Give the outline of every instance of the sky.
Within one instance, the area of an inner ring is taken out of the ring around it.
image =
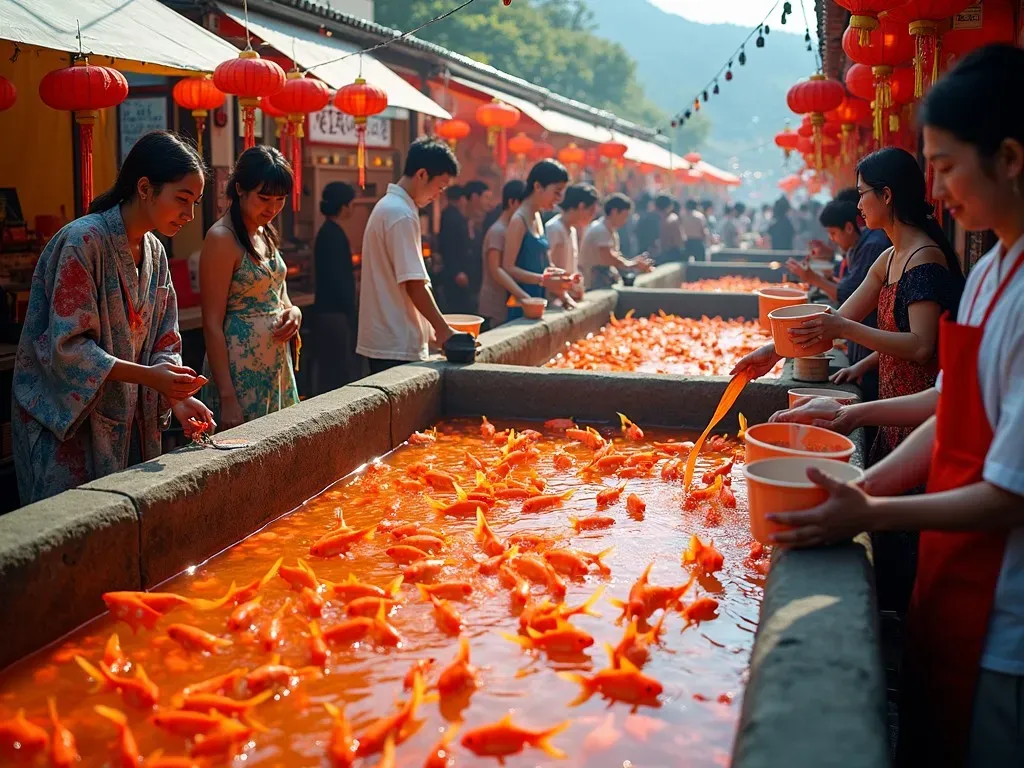
[[[651,3],[665,11],[677,14],[695,22],[708,23],[731,23],[752,28],[761,22],[772,7],[774,0],[719,0],[712,2],[705,0],[651,0]],[[777,30],[801,35],[806,31],[799,0],[791,0],[793,13],[784,27],[779,22],[782,4],[780,0],[778,7],[771,15],[768,22],[773,32]],[[813,0],[804,0],[808,22],[814,25],[814,7]]]

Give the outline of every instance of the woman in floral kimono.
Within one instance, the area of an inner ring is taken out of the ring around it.
[[[169,132],[154,132],[141,137],[126,158],[113,187],[93,200],[87,215],[63,227],[45,247],[34,272],[28,308],[14,366],[12,427],[15,463],[21,501],[28,504],[161,454],[161,434],[172,410],[188,434],[190,417],[213,425],[210,411],[192,396],[203,382],[194,371],[181,365],[176,299],[164,249],[153,230],[171,238],[191,219],[204,187],[204,167],[194,149]]]
[[[226,186],[231,208],[207,233],[201,254],[200,275],[204,333],[207,356],[203,373],[211,380],[201,395],[208,402],[222,428],[230,428],[299,402],[289,343],[298,335],[303,313],[290,302],[285,281],[287,269],[279,250],[279,236],[272,222],[282,211],[292,187],[292,169],[281,153],[273,148],[261,145],[248,149],[240,156]]]

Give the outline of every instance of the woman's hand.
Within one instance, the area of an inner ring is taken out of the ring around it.
[[[787,410],[778,411],[770,418],[770,422],[777,423],[793,423],[810,425],[827,429],[840,434],[847,435],[858,427],[848,406],[840,405],[834,398],[815,397],[799,401],[795,407]]]
[[[301,310],[297,307],[293,306],[286,309],[282,314],[278,325],[273,334],[274,339],[279,342],[287,342],[297,334],[301,326],[302,320],[302,315]]]
[[[856,383],[859,384],[867,371],[862,369],[861,363],[858,363],[842,369],[830,377],[830,382],[834,384]]]
[[[830,341],[844,336],[847,320],[839,315],[829,308],[825,313],[814,316],[804,321],[798,326],[788,331],[790,338],[801,347],[808,347],[826,339]]]
[[[208,432],[212,433],[217,426],[212,413],[201,401],[193,397],[189,397],[175,404],[172,408],[173,413],[183,428],[186,436],[191,439],[197,430],[194,424],[190,420],[204,424],[209,425]]]
[[[549,268],[543,273],[540,284],[549,292],[561,294],[565,293],[572,287],[571,276],[563,270],[556,268]]]
[[[786,269],[790,272],[800,281],[806,283],[810,282],[815,273],[809,267],[793,258],[789,258],[786,263]]]
[[[736,375],[744,371],[750,372],[750,379],[758,378],[767,374],[782,358],[777,354],[773,343],[770,343],[743,357],[732,369],[731,375]]]
[[[195,371],[189,367],[176,365],[164,362],[148,366],[144,376],[146,380],[139,383],[157,391],[174,403],[187,399],[201,388],[207,381],[204,377],[197,375]]]
[[[830,497],[824,503],[809,510],[770,514],[766,517],[770,522],[790,527],[790,530],[780,531],[772,535],[773,543],[793,547],[806,547],[826,545],[848,540],[862,532],[871,529],[872,518],[876,515],[876,502],[855,484],[842,483],[814,468],[808,468],[807,475],[811,481],[828,491]]]
[[[221,422],[221,427],[226,430],[243,424],[245,420],[243,412],[236,396],[233,395],[227,398],[222,397],[220,410]]]

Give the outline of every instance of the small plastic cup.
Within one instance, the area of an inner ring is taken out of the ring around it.
[[[824,428],[801,424],[789,423],[765,423],[748,427],[745,434],[745,461],[749,463],[769,458],[790,457],[819,458],[848,462],[855,451],[855,445],[849,438]]]
[[[818,304],[801,304],[799,305],[782,307],[769,313],[772,334],[776,353],[782,357],[791,358],[807,357],[822,354],[832,349],[833,343],[831,339],[825,338],[807,347],[799,346],[794,340],[789,337],[788,331],[793,328],[799,327],[803,322],[814,316],[825,314],[829,307]]]

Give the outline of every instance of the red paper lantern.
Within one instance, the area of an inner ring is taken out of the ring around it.
[[[690,164],[694,165],[700,162],[702,158],[699,152],[690,152],[684,155],[684,159]]]
[[[939,24],[973,4],[974,0],[910,0],[886,12],[886,18],[894,22],[908,25],[909,34],[915,39],[916,53],[914,58],[915,74],[915,96],[919,98],[938,76],[938,65],[937,44],[940,32]]]
[[[306,115],[323,110],[331,100],[331,92],[326,83],[305,75],[294,69],[287,74],[285,85],[282,90],[270,96],[267,100],[273,107],[288,115],[288,134],[290,143],[293,178],[292,210],[297,212],[300,208],[302,188],[302,144]]]
[[[791,87],[787,94],[787,103],[791,110],[799,114],[809,114],[812,126],[817,167],[821,168],[821,146],[822,128],[825,122],[824,113],[834,110],[841,104],[846,95],[845,89],[841,83],[816,73],[808,79]]]
[[[353,116],[358,135],[357,158],[359,187],[365,187],[366,181],[365,175],[366,161],[365,140],[366,124],[369,117],[383,112],[388,106],[387,93],[381,88],[368,84],[364,78],[358,76],[355,82],[340,89],[335,96],[335,106],[343,112]]]
[[[638,167],[638,171],[643,175],[648,175],[656,173],[661,170],[658,166],[650,163],[639,163]]]
[[[836,0],[836,4],[851,12],[850,27],[858,31],[862,45],[868,45],[868,34],[879,26],[878,15],[896,5],[903,0]]]
[[[574,169],[585,162],[586,158],[586,154],[584,150],[579,147],[574,143],[571,143],[557,152],[557,158],[558,160],[568,167]]]
[[[0,76],[0,111],[4,111],[12,107],[16,101],[17,95],[17,90],[13,83],[5,77]]]
[[[476,121],[487,129],[488,147],[498,147],[498,162],[503,168],[506,164],[506,148],[503,142],[499,145],[499,137],[503,137],[506,130],[515,126],[521,118],[521,111],[507,104],[496,98],[491,102],[481,105],[476,112]]]
[[[206,74],[200,74],[195,76],[181,79],[175,84],[172,90],[172,96],[176,104],[181,108],[190,110],[192,115],[196,122],[198,151],[201,156],[203,152],[203,139],[206,121],[210,111],[220,108],[225,102],[226,98],[225,94],[216,88],[210,75]]]
[[[532,152],[530,154],[531,159],[536,161],[553,158],[556,156],[556,148],[550,143],[543,141],[539,141],[534,144]]]
[[[279,149],[285,157],[291,157],[290,139],[288,131],[286,129],[288,122],[288,115],[274,106],[268,97],[260,97],[258,105],[258,109],[265,115],[272,118],[275,123],[275,136],[279,141]]]
[[[869,102],[854,96],[848,96],[839,107],[835,111],[835,115],[839,122],[844,125],[849,124],[860,126],[870,126],[872,118],[872,110]]]
[[[787,128],[785,130],[777,134],[774,139],[776,146],[783,150],[785,158],[788,160],[792,151],[796,149],[800,137],[799,134]]]
[[[874,75],[870,67],[860,64],[854,64],[848,70],[845,77],[845,84],[851,94],[856,97],[869,103],[875,99],[875,84]]]
[[[457,142],[469,136],[472,129],[469,123],[460,119],[454,118],[440,123],[435,126],[435,134],[441,138],[445,139],[453,150],[456,148]]]
[[[805,115],[797,131],[798,135],[802,137],[807,137],[809,138],[813,136],[813,126],[811,122],[810,115]]]
[[[1006,43],[1011,44],[1015,43],[1014,4],[1008,0],[985,0],[977,8],[976,13],[980,14],[980,26],[973,18],[961,20],[959,16],[953,17],[951,30],[942,36],[942,51],[950,64],[971,51],[992,43]],[[973,16],[975,12],[973,8],[971,13],[963,16]]]
[[[128,96],[128,84],[123,74],[112,68],[90,65],[86,57],[79,57],[71,66],[49,72],[42,79],[39,86],[39,93],[42,101],[52,108],[74,112],[75,121],[79,132],[82,182],[82,206],[87,209],[93,198],[93,169],[92,164],[93,128],[99,110],[117,106]]]
[[[534,147],[534,140],[524,133],[520,132],[508,140],[508,150],[520,157],[520,160],[524,160],[526,156],[530,154]]]
[[[257,52],[248,49],[239,52],[238,57],[221,63],[216,67],[213,77],[214,85],[222,92],[236,96],[242,111],[244,130],[244,148],[248,149],[255,145],[255,111],[261,97],[269,97],[282,90],[285,84],[285,74],[283,69],[273,61],[261,58]]]
[[[892,22],[887,15],[882,17],[880,25],[870,32],[867,45],[861,44],[859,31],[849,26],[843,35],[842,42],[843,50],[851,61],[870,66],[885,66],[894,67],[910,62],[914,55],[914,41],[908,33],[905,24]]]
[[[599,156],[608,160],[622,160],[628,150],[628,146],[620,142],[612,140],[603,143],[597,146],[597,152]]]
[[[803,181],[799,175],[795,174],[791,174],[779,180],[777,186],[787,194],[791,194],[798,188],[803,185]]]

